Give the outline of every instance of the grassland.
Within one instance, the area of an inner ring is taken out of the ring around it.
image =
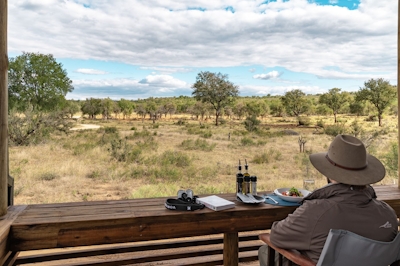
[[[311,126],[305,127],[296,127],[297,119],[289,117],[268,117],[262,120],[259,132],[247,132],[241,120],[231,120],[217,127],[210,121],[200,121],[176,115],[171,118],[163,118],[155,122],[141,119],[117,120],[91,120],[83,119],[78,123],[100,125],[99,129],[72,131],[67,135],[55,135],[44,143],[36,146],[18,147],[10,147],[10,172],[15,180],[15,204],[26,204],[121,199],[167,196],[175,196],[178,190],[192,188],[196,194],[214,194],[235,192],[235,176],[239,159],[248,161],[250,174],[258,177],[258,191],[272,190],[278,187],[296,186],[301,187],[304,179],[314,179],[318,188],[326,183],[325,178],[310,165],[308,154],[327,150],[332,137],[323,133],[323,129],[317,130],[314,125],[322,123],[326,125],[333,123],[333,117],[309,117]],[[392,143],[397,141],[397,117],[388,116],[383,119],[384,126],[379,128],[377,122],[366,122],[365,117],[343,116],[338,119],[348,133],[351,133],[353,121],[358,121],[365,135],[378,130],[382,131],[368,148],[369,152],[383,160],[390,149]],[[398,178],[390,172],[380,184],[393,184]],[[300,152],[298,141],[300,136],[307,141],[305,145],[305,152]]]

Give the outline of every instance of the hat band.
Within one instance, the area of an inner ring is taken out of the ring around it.
[[[336,163],[332,160],[329,157],[327,153],[326,156],[325,156],[328,161],[333,165],[346,170],[353,170],[353,171],[365,169],[367,167],[367,163],[365,166],[357,168],[352,168],[343,166]]]

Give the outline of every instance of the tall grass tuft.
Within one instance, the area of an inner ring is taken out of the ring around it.
[[[179,146],[185,150],[194,150],[211,151],[215,148],[216,144],[215,143],[209,144],[206,140],[198,139],[197,138],[194,142],[192,139],[186,139],[188,140],[184,140]]]

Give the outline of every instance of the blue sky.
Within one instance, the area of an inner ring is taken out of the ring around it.
[[[340,88],[344,91],[356,91],[370,78],[383,78],[397,85],[397,1],[388,0],[175,0],[9,0],[8,42],[9,57],[20,55],[23,51],[51,54],[64,66],[73,82],[74,90],[67,95],[68,99],[104,98],[121,99],[133,99],[153,97],[191,96],[191,87],[200,71],[220,72],[229,76],[229,80],[239,86],[240,96],[282,95],[287,91],[298,89],[310,94],[323,93],[334,87]]]

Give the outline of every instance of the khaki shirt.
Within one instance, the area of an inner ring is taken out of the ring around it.
[[[380,241],[390,241],[394,239],[398,231],[398,223],[396,213],[389,205],[382,201],[377,200],[374,189],[370,186],[362,190],[353,190],[350,185],[340,184],[330,184],[322,188],[316,190],[305,198],[302,205],[297,208],[293,214],[289,214],[287,218],[272,225],[271,234],[271,242],[278,247],[286,249],[296,249],[317,263],[330,229],[342,229],[347,230],[365,237]]]

